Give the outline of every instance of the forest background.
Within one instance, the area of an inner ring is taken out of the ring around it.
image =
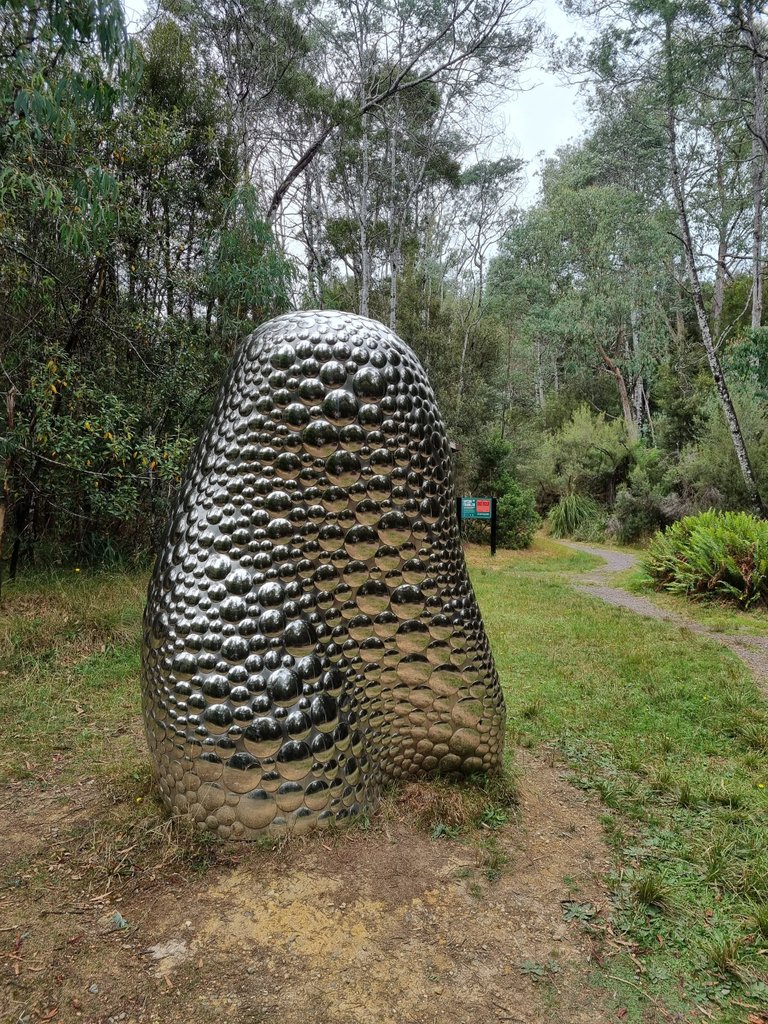
[[[3,0],[0,4],[0,562],[12,576],[23,566],[95,564],[147,556],[157,545],[173,494],[239,339],[270,317],[292,308],[336,308],[374,317],[389,325],[417,351],[432,381],[456,452],[456,482],[463,493],[493,493],[505,499],[509,543],[523,542],[539,516],[568,502],[581,503],[580,535],[632,541],[684,515],[712,507],[764,512],[768,494],[768,329],[764,327],[765,71],[768,35],[761,4],[720,0],[567,0],[575,37],[563,44],[549,38],[529,0],[159,0],[129,41],[119,0]],[[531,59],[543,57],[584,90],[589,119],[582,139],[545,162],[538,198],[525,210],[518,203],[526,168],[500,134],[499,111]]]

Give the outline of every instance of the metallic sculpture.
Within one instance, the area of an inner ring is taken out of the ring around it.
[[[328,825],[374,808],[384,780],[430,773],[475,773],[499,766],[503,742],[504,706],[496,670],[465,566],[456,520],[448,443],[431,387],[414,353],[388,329],[363,317],[333,312],[298,312],[281,317],[261,327],[242,344],[189,466],[149,589],[143,651],[144,717],[157,779],[167,807],[224,837],[251,838],[262,832]]]

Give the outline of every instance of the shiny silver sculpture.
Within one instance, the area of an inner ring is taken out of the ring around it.
[[[224,837],[254,838],[258,833],[336,824],[375,807],[382,782],[429,773],[473,773],[498,767],[503,746],[504,704],[493,660],[467,573],[457,527],[448,442],[431,387],[414,353],[388,329],[363,317],[333,312],[302,312],[279,317],[256,331],[240,348],[189,466],[149,589],[143,649],[144,714],[155,771],[166,806]]]

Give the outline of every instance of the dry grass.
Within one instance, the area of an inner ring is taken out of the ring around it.
[[[431,832],[440,826],[459,831],[480,826],[485,818],[494,813],[510,816],[517,802],[517,775],[508,763],[500,773],[488,777],[480,776],[464,781],[453,782],[441,779],[408,782],[395,792],[395,812],[407,818],[418,827]]]
[[[407,817],[414,821],[419,828],[431,831],[437,826],[441,824],[456,828],[465,828],[477,815],[478,791],[463,790],[429,782],[412,782],[406,784],[398,794],[396,805],[403,817]]]

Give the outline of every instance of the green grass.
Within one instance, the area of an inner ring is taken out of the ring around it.
[[[502,571],[509,569],[517,573],[551,573],[586,572],[604,564],[602,559],[587,552],[567,547],[539,532],[535,537],[530,548],[522,550],[498,549],[496,556],[491,556],[488,547],[475,544],[464,545],[467,559],[475,571],[487,570]]]
[[[0,740],[0,780],[55,774],[62,780],[76,778],[84,772],[121,772],[121,758],[137,761],[132,733],[140,703],[139,678],[140,626],[147,581],[146,574],[89,574],[73,572],[6,585],[0,611]]]
[[[635,961],[611,961],[610,973],[626,978],[627,1020],[645,1020],[641,1013],[655,1000],[673,1012],[687,1012],[701,1004],[723,1024],[747,1020],[748,1006],[768,1005],[768,943],[763,930],[768,900],[768,758],[762,745],[768,736],[768,710],[746,668],[723,647],[574,592],[554,555],[551,574],[529,575],[527,563],[510,552],[503,564],[470,556],[474,583],[507,697],[510,740],[527,746],[554,745],[570,765],[576,785],[599,796],[605,806],[603,825],[616,860],[610,883],[613,894],[613,929],[634,948],[642,969],[639,983]],[[632,986],[640,983],[643,994],[633,1001]],[[546,553],[540,552],[539,569],[546,569]]]
[[[611,577],[611,584],[624,587],[634,593],[642,594],[651,600],[662,609],[690,618],[715,632],[730,634],[749,634],[759,636],[768,636],[768,612],[760,608],[752,609],[746,612],[724,602],[712,599],[706,601],[694,600],[682,596],[655,590],[652,584],[642,569],[634,568]]]

